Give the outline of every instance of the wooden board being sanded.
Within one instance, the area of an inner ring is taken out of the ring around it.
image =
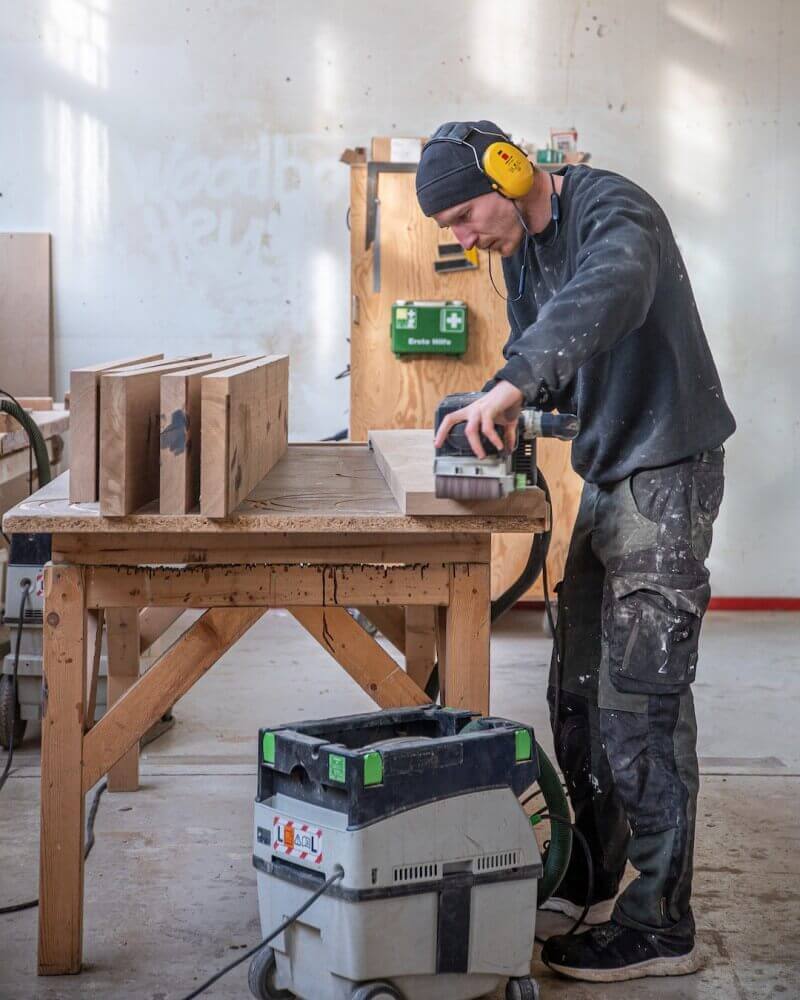
[[[544,516],[545,504],[543,491],[536,489],[517,491],[502,499],[470,501],[436,498],[433,472],[434,450],[432,430],[381,430],[369,432],[369,440],[376,462],[403,514],[412,515],[480,514],[499,515]]]
[[[201,483],[200,506],[202,516],[226,518],[253,489],[286,452],[288,444],[288,384],[289,358],[285,355],[275,355],[222,372],[202,377]]]
[[[161,514],[188,514],[198,504],[200,495],[201,423],[201,411],[202,403],[201,380],[205,375],[236,367],[261,359],[264,355],[240,356],[220,358],[194,368],[163,375],[161,379],[160,452],[160,488],[159,501]]]
[[[96,502],[99,497],[99,438],[100,416],[100,377],[104,372],[162,361],[163,353],[149,355],[96,364],[72,370],[70,374],[70,413],[71,419],[70,442],[70,501],[74,503],[85,502]]]
[[[132,513],[158,497],[160,481],[160,380],[162,375],[194,367],[210,354],[201,354],[173,360],[164,363],[138,366],[100,374],[100,457],[99,490],[100,513],[104,516],[123,516]]]

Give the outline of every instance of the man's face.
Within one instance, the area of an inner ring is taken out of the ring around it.
[[[499,194],[493,192],[476,197],[432,216],[441,228],[449,227],[458,241],[466,251],[476,246],[482,250],[492,250],[504,257],[511,256],[520,244],[523,236],[523,230],[512,203]]]

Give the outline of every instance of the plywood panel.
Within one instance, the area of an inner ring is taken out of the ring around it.
[[[203,516],[226,518],[251,492],[286,452],[288,443],[288,356],[276,355],[223,372],[204,376],[202,380],[201,489],[200,505]]]
[[[100,376],[104,372],[161,360],[163,353],[148,355],[101,363],[72,370],[70,376],[71,454],[70,497],[72,502],[96,502],[98,498],[99,450],[99,414]]]
[[[443,274],[434,271],[438,243],[455,241],[449,230],[440,231],[434,221],[424,218],[417,204],[413,174],[387,173],[379,175],[380,220],[379,231],[380,292],[373,292],[375,246],[365,251],[367,165],[354,163],[351,169],[351,286],[352,290],[350,436],[355,441],[367,440],[370,429],[432,427],[436,404],[448,393],[480,389],[503,363],[502,351],[508,332],[505,301],[493,290],[489,278],[487,253],[479,253],[479,269]],[[405,299],[462,299],[469,308],[469,349],[463,358],[430,357],[399,360],[391,353],[389,331],[392,302]],[[554,533],[548,563],[551,586],[560,579],[582,483],[569,466],[569,446],[559,442],[542,442],[538,461],[552,489]],[[518,536],[495,543],[497,558],[493,560],[492,591],[495,597],[513,582],[525,560],[531,539]],[[503,292],[500,260],[493,258],[495,280]],[[541,593],[541,583],[537,591],[524,596],[534,597]]]
[[[158,496],[159,474],[160,379],[162,374],[194,367],[207,354],[161,364],[138,366],[101,374],[100,413],[100,460],[99,493],[100,511],[105,516],[122,516],[133,512]]]
[[[200,491],[201,380],[204,375],[234,367],[257,360],[261,355],[221,358],[188,370],[164,375],[161,379],[160,446],[160,513],[165,514],[184,514],[193,509],[199,501]]]
[[[38,233],[0,233],[0,357],[3,361],[0,387],[16,396],[50,395],[52,382],[51,343],[51,286],[50,235]]]

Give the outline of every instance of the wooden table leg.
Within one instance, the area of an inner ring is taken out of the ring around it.
[[[138,679],[140,663],[139,611],[136,607],[106,610],[108,663],[107,680],[107,708],[111,707]],[[108,792],[123,792],[136,791],[139,786],[139,741],[108,771]]]
[[[450,602],[447,608],[444,642],[445,654],[445,694],[447,707],[465,708],[484,714],[489,712],[489,653],[491,606],[490,567],[484,563],[454,564],[451,569]]]
[[[54,975],[80,972],[82,959],[84,796],[82,788],[82,754],[86,677],[86,640],[87,620],[83,574],[79,567],[65,565],[49,566],[45,570],[43,645],[44,694],[42,716],[41,759],[41,806],[38,969],[39,975]]]
[[[429,606],[408,606],[405,615],[405,634],[404,647],[407,673],[424,691],[434,666],[436,654],[436,608]]]

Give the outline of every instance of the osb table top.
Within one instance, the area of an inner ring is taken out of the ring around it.
[[[517,509],[513,515],[482,514],[480,501],[463,505],[463,511],[424,516],[402,514],[367,444],[335,443],[291,444],[287,453],[227,520],[211,519],[196,512],[183,515],[160,515],[156,501],[127,517],[101,517],[98,503],[70,503],[68,473],[63,474],[6,513],[2,521],[5,533],[131,533],[151,535],[179,532],[245,534],[277,532],[412,532],[416,533],[443,532],[478,533],[543,531],[547,506],[541,490],[530,490],[530,508],[523,514]]]

